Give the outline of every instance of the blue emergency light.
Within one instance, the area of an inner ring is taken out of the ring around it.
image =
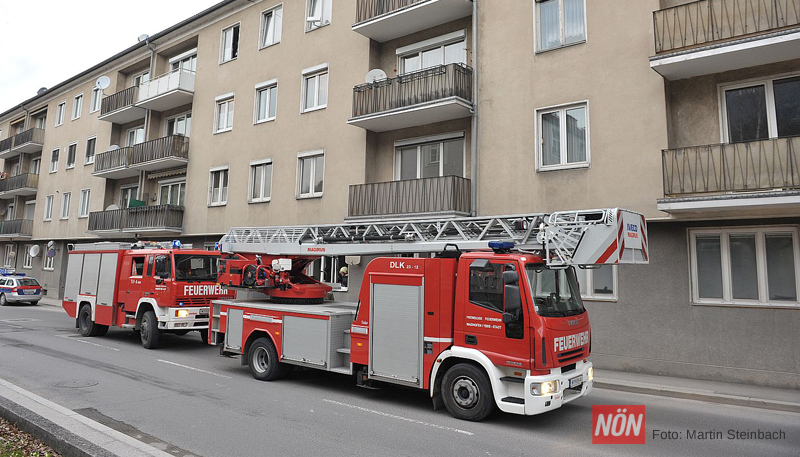
[[[180,240],[174,240],[173,239],[172,244],[173,249],[179,249],[181,248],[181,244]]]
[[[492,241],[487,244],[492,250],[497,252],[508,251],[514,248],[515,244],[513,241]]]

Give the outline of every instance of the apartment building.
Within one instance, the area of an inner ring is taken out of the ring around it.
[[[800,172],[797,165],[800,131],[800,0],[613,1],[609,0],[228,0],[151,37],[0,115],[0,152],[7,178],[0,182],[6,220],[0,228],[5,264],[39,276],[51,297],[59,296],[63,281],[63,259],[70,243],[92,239],[175,239],[210,248],[229,227],[326,223],[394,218],[449,217],[619,206],[644,213],[650,224],[651,265],[579,270],[584,299],[593,319],[593,358],[599,367],[798,388],[799,359],[795,356],[800,260]],[[333,284],[344,258],[329,258],[312,266],[312,273]],[[350,267],[350,284],[359,284],[367,258]],[[336,287],[341,298],[356,299],[357,287]],[[41,245],[43,254],[31,258],[29,245]]]

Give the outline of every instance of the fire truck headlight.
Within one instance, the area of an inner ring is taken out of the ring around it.
[[[593,367],[589,367],[587,371],[587,379],[588,381],[592,381],[594,377],[594,374]]]
[[[557,392],[558,388],[558,381],[548,381],[540,383],[531,383],[531,394],[538,396],[544,396],[553,394]]]
[[[175,315],[179,318],[184,318],[189,316],[189,310],[185,309],[179,309],[181,310],[176,310]]]

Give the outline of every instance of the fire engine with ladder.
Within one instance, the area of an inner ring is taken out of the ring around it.
[[[219,282],[227,288],[263,291],[263,299],[213,300],[209,344],[219,345],[221,355],[239,356],[257,380],[276,380],[284,370],[294,365],[356,376],[356,383],[367,388],[376,381],[429,390],[435,409],[443,405],[457,418],[476,421],[485,418],[495,407],[505,412],[530,415],[552,410],[589,393],[593,384],[590,323],[581,299],[574,267],[648,263],[647,226],[643,215],[618,208],[536,214],[292,227],[234,228],[220,240]],[[321,256],[368,256],[431,253],[431,258],[376,257],[365,267],[357,304],[323,300],[332,288],[304,274],[306,267]]]

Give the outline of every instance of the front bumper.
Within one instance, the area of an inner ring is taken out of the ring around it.
[[[589,368],[593,367],[591,362],[584,362],[582,361],[577,363],[575,369],[565,373],[552,373],[547,375],[531,376],[527,376],[525,380],[525,415],[532,415],[539,414],[559,408],[563,405],[588,394],[593,389],[593,380],[588,379]],[[531,385],[535,383],[541,383],[548,381],[556,381],[558,385],[557,390],[551,394],[545,395],[533,395],[531,391]],[[570,389],[570,380],[574,379],[582,376],[582,381],[580,385]]]
[[[172,307],[168,308],[162,308],[165,313],[158,315],[158,327],[162,330],[204,330],[208,328],[209,322],[209,307]],[[178,310],[186,312],[186,317],[181,317],[175,316]]]
[[[24,294],[20,294],[15,292],[6,292],[5,295],[7,301],[11,303],[30,302],[38,302],[43,298],[41,293],[33,295]]]

